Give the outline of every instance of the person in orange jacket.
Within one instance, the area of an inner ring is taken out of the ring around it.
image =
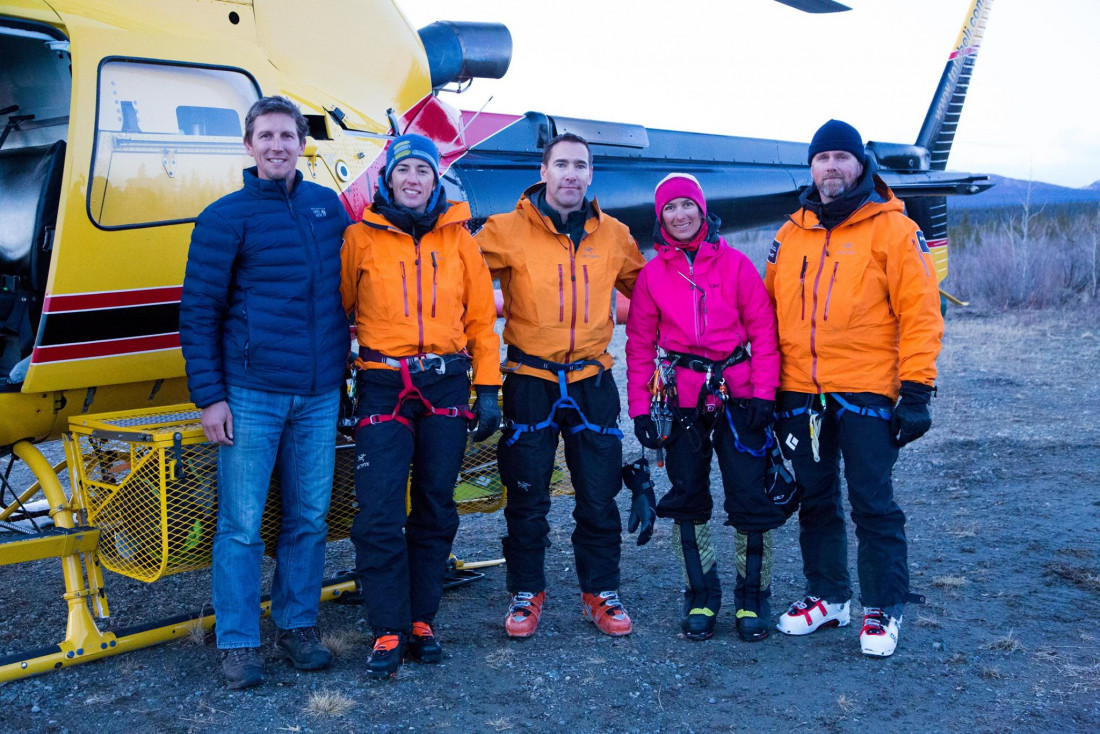
[[[525,190],[514,211],[490,217],[476,239],[503,293],[507,355],[503,393],[505,429],[498,447],[499,471],[509,497],[504,511],[507,525],[503,545],[511,603],[504,625],[510,637],[527,637],[535,634],[545,597],[544,551],[549,545],[549,490],[558,438],[561,434],[575,494],[573,545],[585,616],[602,632],[615,636],[629,634],[633,625],[618,596],[622,525],[615,498],[621,488],[622,434],[617,427],[621,398],[609,369],[613,361],[607,350],[612,334],[612,296],[615,288],[629,298],[644,260],[626,225],[605,214],[586,194],[592,179],[592,157],[586,140],[568,132],[551,139],[544,149],[540,183]]]
[[[473,440],[484,441],[499,427],[499,337],[493,332],[496,316],[490,271],[465,225],[471,214],[466,204],[446,201],[439,176],[439,154],[432,140],[408,133],[392,140],[372,205],[346,230],[342,258],[341,295],[345,311],[355,314],[358,345],[356,463],[355,485],[359,508],[350,533],[356,552],[356,570],[376,639],[367,672],[374,677],[392,677],[405,655],[422,662],[440,662],[443,653],[431,627],[439,606],[446,566],[459,522],[453,492],[467,443],[467,425],[473,423]],[[472,413],[468,408],[471,362],[476,399]],[[406,517],[406,486],[411,506]]]
[[[813,184],[801,197],[802,206],[777,233],[767,259],[765,283],[777,310],[781,358],[777,434],[801,488],[800,539],[808,593],[781,617],[776,628],[789,635],[805,635],[825,626],[846,626],[850,621],[846,530],[840,491],[839,460],[842,455],[858,541],[857,566],[864,617],[860,637],[863,654],[886,657],[895,651],[905,603],[910,598],[904,514],[893,498],[891,475],[900,447],[924,434],[931,426],[929,407],[943,332],[936,273],[927,244],[917,224],[904,215],[904,206],[877,175],[857,130],[846,123],[832,119],[817,131],[807,151]]]

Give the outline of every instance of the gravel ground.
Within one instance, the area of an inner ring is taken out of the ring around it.
[[[635,622],[635,634],[618,640],[601,636],[582,618],[569,538],[572,527],[568,497],[554,503],[547,606],[537,636],[526,641],[508,641],[501,625],[507,602],[503,568],[488,568],[484,578],[446,593],[436,628],[446,652],[440,666],[406,665],[392,682],[371,682],[364,673],[369,628],[361,607],[323,604],[320,625],[343,649],[331,670],[304,674],[269,658],[265,686],[238,693],[224,689],[213,642],[180,641],[0,686],[4,730],[11,732],[501,732],[531,728],[577,732],[756,732],[810,727],[823,731],[1041,732],[1094,730],[1100,723],[1100,636],[1094,611],[1100,603],[1100,391],[1100,340],[1095,310],[996,314],[951,310],[931,434],[904,450],[895,473],[897,497],[907,515],[913,590],[927,596],[927,604],[908,608],[897,653],[888,659],[869,659],[858,652],[858,624],[797,639],[775,634],[760,644],[739,642],[729,606],[722,608],[716,637],[700,644],[678,636],[680,574],[667,521],[660,524],[650,545],[640,548],[625,537],[621,594]],[[60,567],[56,560],[0,568],[2,648],[11,652],[60,640],[65,623]],[[209,600],[209,573],[193,571],[149,585],[107,573],[114,629],[197,609]],[[455,552],[467,562],[496,558],[505,523],[499,513],[464,517]],[[776,545],[774,612],[800,595],[802,585],[795,519],[780,531]],[[717,528],[722,577],[732,589],[732,528]],[[352,565],[353,551],[344,540],[329,546],[330,572]],[[629,458],[639,451],[631,436],[624,447]],[[272,625],[264,621],[265,642],[271,641]]]

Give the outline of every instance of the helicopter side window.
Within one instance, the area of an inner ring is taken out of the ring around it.
[[[96,137],[88,199],[89,216],[99,227],[107,229],[151,226],[193,220],[210,202],[240,187],[241,169],[253,163],[242,148],[243,121],[251,104],[260,97],[256,82],[244,72],[228,69],[112,58],[100,64]]]

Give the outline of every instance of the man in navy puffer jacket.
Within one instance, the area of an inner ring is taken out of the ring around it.
[[[209,205],[196,220],[189,252],[180,311],[180,338],[192,401],[202,410],[202,425],[207,439],[218,444],[218,523],[213,545],[213,593],[218,647],[223,653],[222,669],[230,689],[258,685],[263,679],[259,624],[262,515],[273,467],[281,474],[283,515],[271,592],[276,650],[300,669],[319,669],[331,663],[331,653],[320,641],[316,628],[332,482],[339,397],[350,340],[339,292],[341,235],[351,221],[336,194],[303,179],[295,164],[304,150],[307,123],[297,108],[284,97],[266,97],[254,103],[246,118],[244,144],[257,166],[244,171],[244,188]]]

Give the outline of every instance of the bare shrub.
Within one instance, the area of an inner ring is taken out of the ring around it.
[[[848,698],[842,693],[837,700],[837,705],[843,712],[848,713],[855,706],[855,702]]]
[[[981,673],[982,677],[988,680],[1001,680],[1004,676],[998,668],[994,666],[987,666],[982,669]]]
[[[1099,298],[1098,273],[1100,266],[1100,209],[1092,205],[1061,206],[1048,210],[1037,210],[1026,203],[1019,208],[983,213],[973,225],[968,217],[953,227],[948,290],[976,304],[1002,309],[1024,307],[1046,307],[1093,300]]]

